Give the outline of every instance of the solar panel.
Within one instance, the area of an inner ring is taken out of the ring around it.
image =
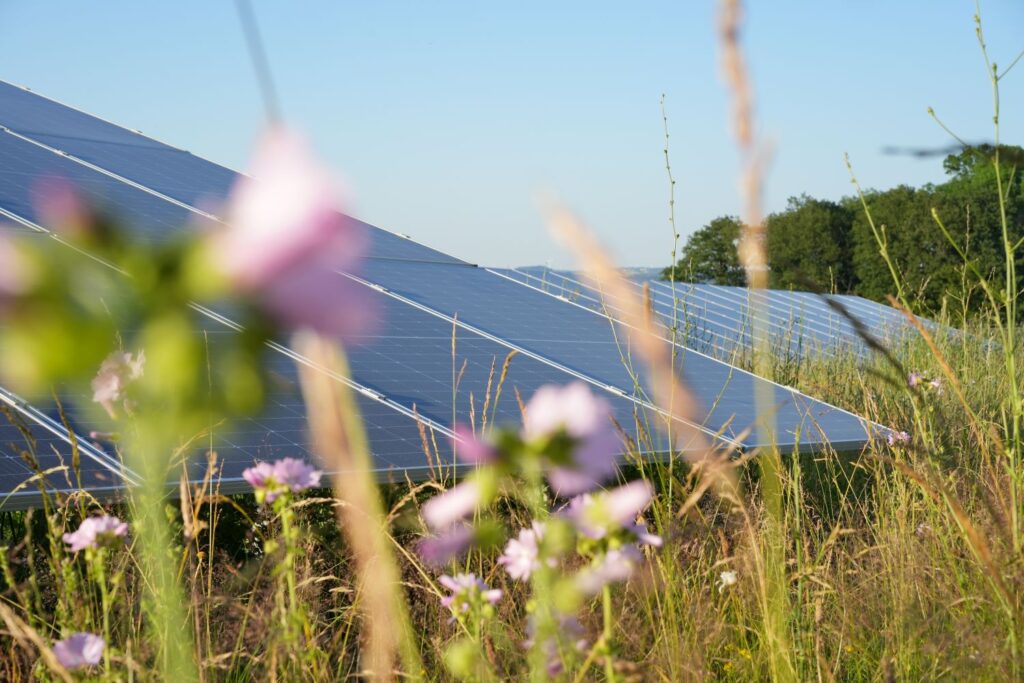
[[[766,323],[773,350],[797,356],[819,356],[831,358],[850,353],[865,359],[870,351],[849,320],[828,304],[827,298],[838,302],[877,339],[889,343],[900,342],[913,330],[902,314],[887,306],[852,295],[822,295],[788,290],[769,290],[759,293],[761,299],[751,307],[751,294],[746,288],[717,285],[647,281],[652,308],[669,327],[675,320],[677,331],[675,341],[681,345],[728,359],[738,352],[752,350],[752,323],[755,318]],[[614,317],[619,307],[616,302],[569,274],[553,271],[538,273],[525,269],[491,269],[497,273],[532,287],[576,301],[595,310],[601,310]],[[931,321],[921,321],[934,330],[947,330]],[[634,283],[638,290],[644,283]]]
[[[202,211],[216,210],[237,178],[237,173],[187,152],[151,139],[12,85],[0,81],[0,126],[7,129],[11,137],[34,143],[42,149],[88,164],[102,173],[85,173],[80,162],[75,170],[34,154],[32,162],[49,173],[72,180],[94,195],[124,210],[126,219],[139,220],[139,205],[145,201],[134,194],[129,200],[121,194],[125,191],[98,176],[112,174],[160,195]],[[418,243],[406,237],[386,231],[361,221],[357,221],[370,232],[370,257],[451,263],[461,263],[461,260]],[[190,213],[171,213],[180,228],[186,218],[195,219]],[[149,211],[162,215],[170,209],[148,204]],[[143,236],[150,239],[163,234],[150,228]]]
[[[362,276],[338,275],[363,281],[387,322],[379,332],[353,340],[347,347],[352,376],[338,379],[354,389],[366,423],[377,474],[382,479],[423,476],[430,466],[420,431],[437,431],[443,455],[451,422],[481,422],[486,401],[488,421],[513,423],[521,418],[516,394],[527,397],[544,384],[583,379],[608,399],[617,422],[638,442],[637,422],[656,412],[629,365],[629,350],[622,347],[620,331],[594,310],[615,307],[581,285],[576,294],[579,305],[559,300],[395,234],[364,224],[371,235],[371,254]],[[175,237],[223,200],[239,175],[198,157],[0,81],[0,213],[31,228],[44,222],[33,205],[33,191],[45,178],[64,178],[117,212],[142,240],[157,242]],[[754,386],[766,384],[776,398],[777,443],[784,448],[827,440],[838,449],[862,445],[871,426],[860,418],[692,351],[679,355],[679,371],[709,412],[702,427],[710,436],[719,431],[751,448],[762,444],[747,431],[755,423]],[[217,451],[225,491],[246,489],[240,473],[255,460],[285,456],[310,457],[305,432],[305,410],[297,384],[294,351],[274,344],[265,365],[274,378],[264,413],[216,428],[206,445]],[[749,309],[738,292],[694,288],[682,317],[715,349],[742,347],[748,340]],[[809,299],[778,296],[767,312],[759,312],[775,330],[790,322],[796,307],[811,307]],[[228,311],[208,312],[205,332],[214,348],[232,331]],[[803,313],[811,340],[825,343],[834,320],[819,310]],[[657,289],[654,304],[660,312],[677,310],[671,296]],[[495,398],[503,362],[514,352],[500,397]],[[92,429],[85,413],[74,416],[76,432]],[[97,463],[112,457],[96,450]],[[654,452],[665,447],[657,440],[649,445]]]
[[[529,290],[482,268],[394,262],[375,262],[367,265],[364,279],[403,299],[416,303],[509,346],[589,380],[631,394],[637,381],[629,367],[628,349],[623,348],[607,318],[585,309]],[[754,404],[754,384],[764,380],[698,353],[682,353],[678,361],[685,384],[700,398],[707,413],[705,424],[712,432],[722,431],[732,438],[739,438],[758,421]],[[816,440],[818,427],[823,427],[834,444],[864,442],[867,425],[858,417],[816,401],[785,387],[770,385],[776,400],[777,443],[784,447]],[[749,434],[742,439],[749,448],[758,445]]]

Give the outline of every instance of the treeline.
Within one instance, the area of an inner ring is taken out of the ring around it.
[[[944,310],[957,317],[980,307],[979,273],[1001,288],[1006,272],[1005,239],[1016,248],[1024,232],[1024,202],[1021,177],[1016,168],[1024,162],[1024,148],[1000,146],[999,157],[1008,233],[1004,236],[994,160],[995,147],[982,145],[945,158],[943,165],[948,177],[944,183],[916,188],[905,185],[882,191],[865,192],[870,219],[857,195],[834,201],[803,196],[790,198],[786,210],[767,216],[767,248],[772,288],[858,294],[881,302],[897,289],[878,237],[902,282],[904,292],[918,312],[934,315]],[[665,279],[743,286],[746,281],[735,250],[742,224],[735,215],[716,218],[689,237],[676,264],[662,271]],[[943,233],[940,220],[953,242]]]

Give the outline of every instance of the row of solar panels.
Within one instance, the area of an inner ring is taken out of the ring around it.
[[[663,443],[639,438],[640,424],[660,411],[646,399],[646,384],[628,364],[628,354],[608,317],[592,307],[579,306],[499,272],[481,268],[367,224],[372,240],[370,256],[358,274],[338,273],[364,285],[386,321],[378,333],[352,340],[347,347],[352,376],[336,378],[356,389],[379,478],[425,478],[429,465],[422,432],[445,443],[452,423],[477,420],[495,368],[514,352],[504,389],[488,408],[497,423],[519,421],[517,393],[525,399],[543,384],[583,380],[610,401],[616,420],[643,451],[663,452]],[[41,181],[52,177],[67,180],[114,211],[146,242],[158,243],[195,224],[198,217],[215,218],[201,208],[219,205],[238,176],[228,169],[0,81],[0,213],[27,233],[49,234],[32,196]],[[312,458],[307,447],[303,404],[296,382],[295,362],[308,362],[283,345],[274,345],[267,367],[278,380],[264,415],[228,426],[213,436],[224,490],[244,489],[241,472],[255,460],[287,456]],[[679,354],[679,373],[705,406],[706,415],[699,427],[710,440],[753,448],[762,445],[749,429],[756,421],[754,386],[767,381],[690,349]],[[873,427],[856,416],[781,386],[770,385],[776,400],[776,442],[781,448],[829,443],[838,450],[861,447]],[[67,490],[81,487],[104,494],[137,480],[107,447],[84,439],[82,482],[68,481],[64,474],[47,476],[49,488]],[[39,494],[18,485],[33,472],[21,457],[20,432],[4,424],[0,429],[0,498],[9,506],[32,504]],[[68,452],[68,439],[55,415],[28,406],[5,391],[0,396],[42,438],[34,447],[42,467],[58,466]],[[233,332],[233,320],[211,311],[201,311],[212,344]],[[83,435],[99,427],[72,410],[75,430]],[[442,456],[451,461],[451,452],[442,445]]]
[[[673,338],[679,344],[726,360],[752,352],[755,321],[767,331],[772,349],[778,355],[799,358],[831,358],[851,354],[864,358],[871,352],[864,333],[888,347],[898,346],[914,334],[914,327],[903,315],[890,307],[853,295],[821,295],[797,291],[771,290],[755,293],[742,287],[647,280],[633,282],[639,295],[646,285],[650,306],[669,330],[674,330]],[[616,318],[622,304],[608,294],[599,291],[571,273],[541,268],[495,269],[496,273]]]

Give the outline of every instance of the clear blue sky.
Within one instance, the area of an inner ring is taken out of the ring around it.
[[[720,214],[738,213],[737,158],[728,128],[728,101],[718,73],[714,2],[555,2],[255,1],[286,118],[309,135],[327,160],[344,174],[353,196],[352,214],[472,261],[494,265],[569,264],[568,256],[550,241],[535,205],[538,192],[555,194],[581,213],[625,265],[665,265],[671,250],[658,97],[667,93],[680,222],[684,235]],[[755,0],[748,11],[748,54],[756,85],[759,126],[776,150],[765,197],[769,211],[781,208],[791,194],[838,197],[851,189],[841,155],[848,150],[863,185],[873,187],[941,180],[941,162],[884,155],[885,145],[942,146],[950,141],[925,114],[930,105],[968,140],[991,139],[990,96],[972,25],[974,3],[966,0]],[[0,76],[232,167],[242,168],[264,113],[231,0],[51,2],[22,0],[0,4]],[[996,61],[1006,64],[1024,47],[1024,2],[991,0],[983,4],[990,49]],[[1024,64],[1004,81],[1004,140],[1024,144]]]

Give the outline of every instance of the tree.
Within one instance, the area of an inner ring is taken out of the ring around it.
[[[805,194],[798,197],[790,197],[786,210],[769,216],[766,222],[769,264],[771,269],[770,280],[772,288],[851,292],[856,282],[852,257],[852,231],[854,215],[850,209],[836,202],[811,198]]]
[[[741,226],[739,219],[733,216],[724,216],[715,219],[690,235],[682,251],[681,257],[673,267],[666,268],[662,273],[663,278],[681,281],[740,286],[745,285],[745,273],[738,260],[737,247]]]

